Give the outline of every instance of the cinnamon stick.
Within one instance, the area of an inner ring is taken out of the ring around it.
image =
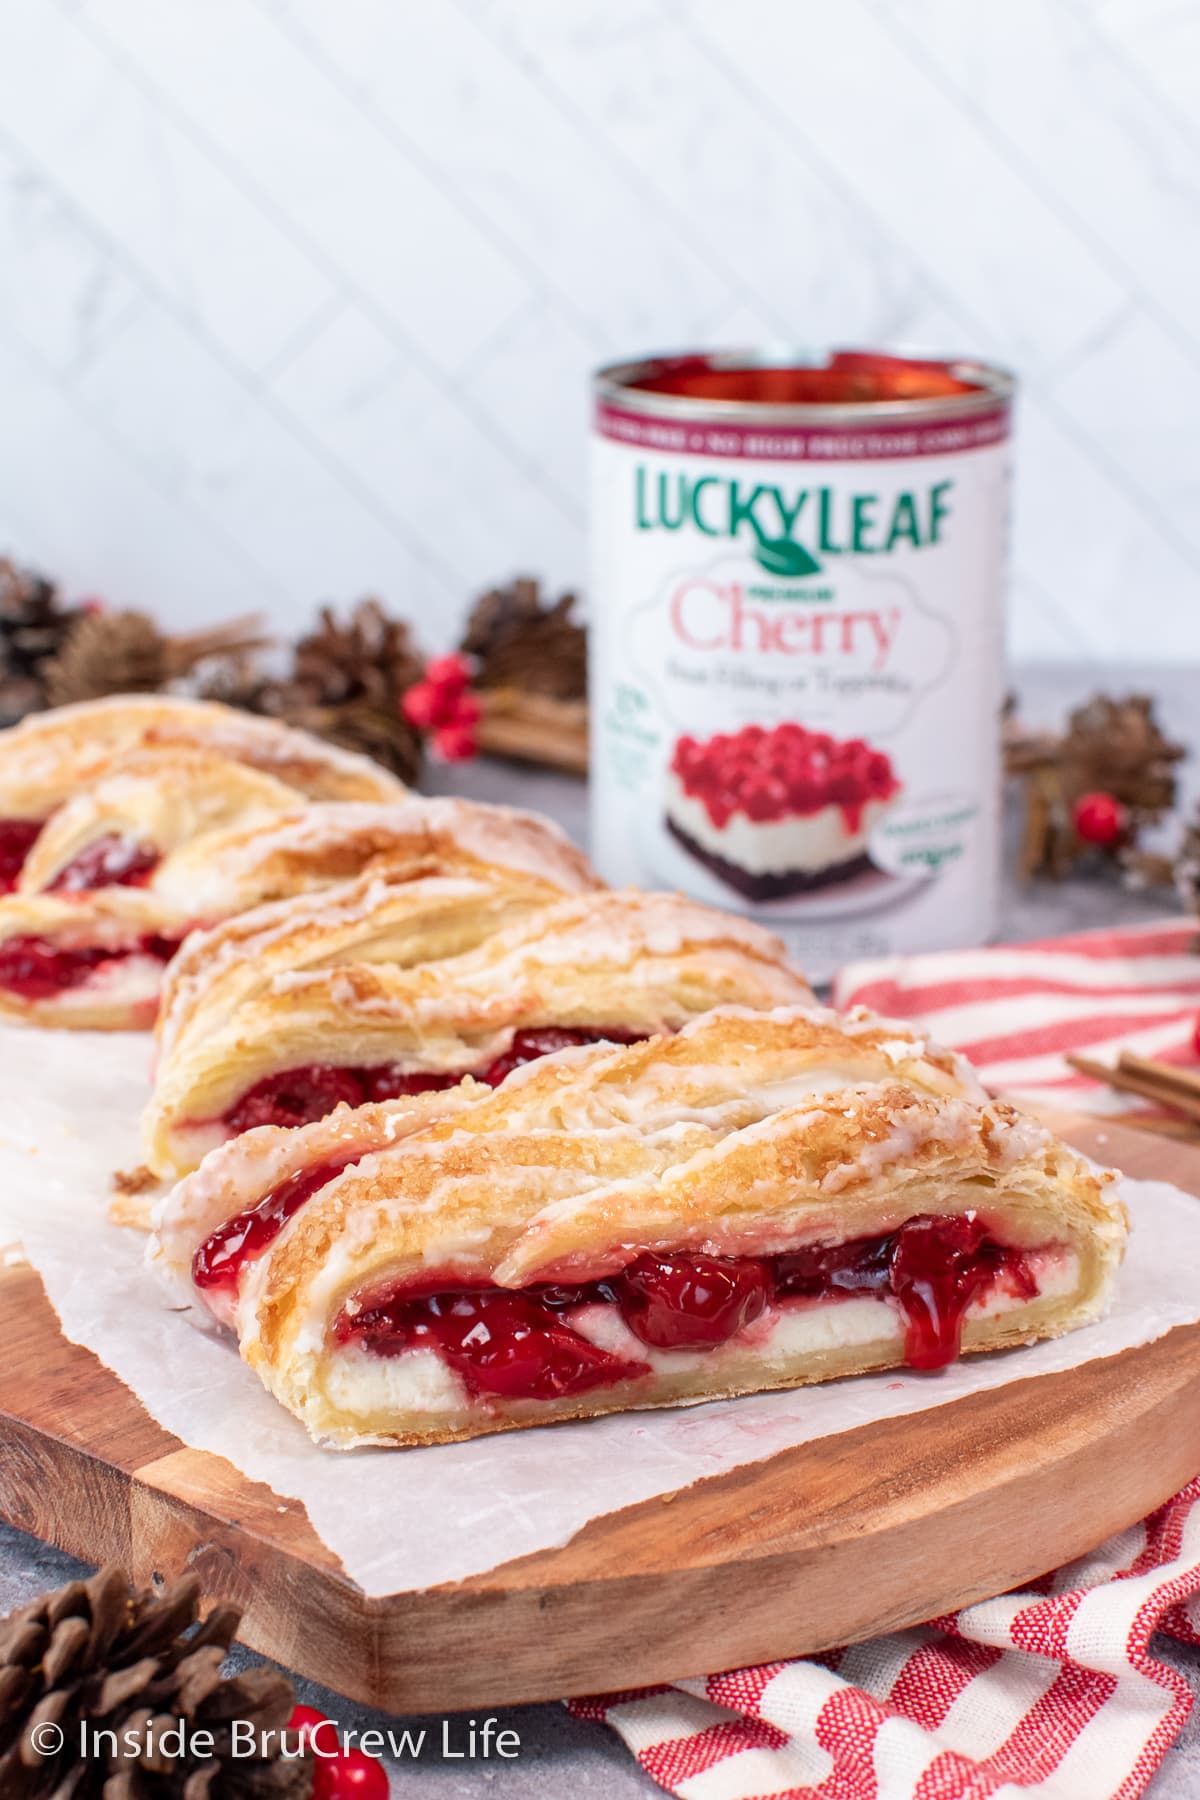
[[[479,748],[487,753],[544,764],[577,774],[588,773],[588,730],[587,707],[585,701],[563,701],[510,689],[485,690],[483,697],[483,715],[478,728]]]
[[[1200,1123],[1200,1092],[1191,1092],[1175,1084],[1164,1083],[1158,1071],[1163,1065],[1152,1065],[1153,1073],[1124,1066],[1123,1061],[1117,1065],[1110,1065],[1085,1056],[1072,1054],[1065,1057],[1069,1066],[1089,1077],[1104,1083],[1119,1092],[1130,1093],[1183,1113],[1190,1120]]]
[[[1128,1051],[1121,1051],[1118,1058],[1118,1067],[1124,1071],[1159,1083],[1163,1089],[1171,1089],[1200,1100],[1200,1073],[1137,1055]]]

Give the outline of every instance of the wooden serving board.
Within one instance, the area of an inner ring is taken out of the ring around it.
[[[245,1610],[241,1636],[253,1647],[349,1696],[398,1712],[449,1711],[636,1686],[827,1648],[921,1621],[1022,1584],[1140,1518],[1200,1471],[1200,1326],[1179,1328],[1154,1344],[1062,1374],[1038,1377],[968,1399],[816,1442],[594,1521],[561,1550],[525,1557],[458,1584],[370,1599],[345,1577],[299,1507],[165,1432],[93,1354],[66,1342],[34,1272],[22,1266],[0,1272],[0,1515],[92,1563],[119,1559],[139,1582],[196,1569],[210,1597],[233,1600]],[[1200,1152],[1099,1121],[1062,1121],[1073,1143],[1134,1175],[1166,1179],[1200,1196]]]

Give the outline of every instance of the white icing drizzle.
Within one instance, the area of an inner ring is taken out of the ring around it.
[[[598,884],[586,861],[556,825],[533,814],[449,798],[426,799],[411,795],[394,803],[332,802],[312,804],[253,833],[235,831],[209,845],[201,865],[183,855],[160,868],[153,884],[168,892],[183,884],[190,890],[193,917],[222,917],[236,907],[238,893],[254,889],[255,877],[268,878],[274,861],[289,864],[288,889],[330,884],[323,865],[338,852],[375,862],[420,865],[446,858],[447,846],[466,861],[505,868],[540,879],[565,892],[584,891]],[[344,866],[334,879],[345,880]]]
[[[352,961],[355,945],[395,922],[473,900],[484,906],[497,892],[490,880],[476,876],[428,876],[398,883],[383,873],[372,873],[337,886],[265,904],[209,930],[192,933],[168,972],[159,1020],[159,1040],[163,1056],[169,1054],[179,1033],[186,1028],[194,1011],[203,1010],[209,1018],[205,1000],[219,992],[225,977],[244,973],[247,991],[286,982],[288,970],[270,970],[271,958],[296,940],[318,968],[334,957]]]

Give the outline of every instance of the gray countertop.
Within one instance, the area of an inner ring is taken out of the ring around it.
[[[420,1782],[447,1799],[488,1795],[495,1800],[560,1800],[568,1790],[581,1799],[627,1800],[660,1792],[616,1738],[603,1726],[573,1720],[560,1705],[506,1709],[499,1722],[519,1734],[520,1753],[511,1760],[473,1761],[444,1756],[442,1719],[403,1720],[398,1723],[428,1729],[423,1755],[390,1765],[394,1795],[410,1795]],[[1187,743],[1200,740],[1200,671],[1193,669],[1044,668],[1021,670],[1013,679],[1023,715],[1031,725],[1059,723],[1066,709],[1100,688],[1113,692],[1140,690],[1158,695],[1163,727]],[[1002,937],[1013,941],[1162,916],[1174,908],[1169,896],[1128,893],[1106,881],[1080,879],[1021,888],[1007,875],[1004,888]],[[541,809],[555,816],[580,841],[586,836],[586,792],[582,783],[563,777],[485,763],[435,773],[432,789]],[[0,1525],[0,1613],[83,1571],[76,1561],[16,1530]],[[1153,1800],[1192,1800],[1200,1790],[1200,1717],[1195,1716],[1148,1789]],[[299,1697],[329,1713],[348,1729],[390,1722],[309,1683],[299,1682]],[[1185,1676],[1200,1696],[1200,1652],[1159,1642],[1154,1647]],[[1200,770],[1187,769],[1183,780],[1184,804],[1191,804],[1200,788]],[[1018,821],[1011,817],[1007,828],[1014,837]]]

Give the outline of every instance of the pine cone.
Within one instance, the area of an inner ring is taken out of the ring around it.
[[[295,727],[314,733],[343,748],[367,756],[412,786],[418,780],[423,762],[423,745],[421,736],[400,713],[398,705],[395,713],[364,699],[326,707],[289,706],[277,715]]]
[[[64,608],[54,584],[6,559],[0,559],[0,726],[11,724],[27,713],[43,709],[47,704],[45,670],[83,615],[80,609]]]
[[[291,684],[311,705],[335,706],[365,698],[387,711],[400,694],[422,676],[423,660],[414,645],[408,624],[388,617],[379,600],[370,597],[355,605],[344,622],[339,621],[331,607],[321,608],[317,629],[300,639],[295,648]]]
[[[1138,823],[1155,822],[1173,805],[1176,788],[1174,765],[1186,755],[1184,747],[1167,739],[1158,725],[1150,696],[1133,694],[1119,700],[1101,693],[1069,715],[1068,730],[1059,750],[1066,788],[1077,793],[1102,790],[1110,793],[1133,813]]]
[[[200,697],[251,712],[262,713],[268,710],[265,701],[272,683],[253,654],[241,651],[219,659],[207,670],[198,690]]]
[[[265,644],[258,618],[238,618],[193,634],[165,635],[149,616],[128,610],[120,613],[100,612],[82,616],[56,657],[47,665],[46,682],[50,704],[57,705],[100,698],[115,693],[158,692],[192,672],[198,665],[212,658],[240,659]]]
[[[135,612],[99,612],[82,618],[46,669],[46,684],[49,703],[54,706],[100,698],[115,693],[154,692],[164,687],[170,672],[168,641],[148,616]]]
[[[569,592],[543,606],[537,580],[519,577],[510,584],[484,593],[470,613],[460,650],[478,661],[477,684],[482,687],[510,687],[563,700],[584,698],[587,685],[587,630],[571,617],[577,598]]]
[[[1064,735],[1009,733],[1005,757],[1007,771],[1024,779],[1025,824],[1019,863],[1022,877],[1044,872],[1059,877],[1068,874],[1082,854],[1101,859],[1132,873],[1149,870],[1137,846],[1141,828],[1157,822],[1174,804],[1176,792],[1175,764],[1185,755],[1184,747],[1166,738],[1155,719],[1152,698],[1143,694],[1117,699],[1100,693],[1070,714]],[[1097,793],[1109,794],[1123,807],[1128,826],[1107,849],[1082,844],[1076,829],[1076,809],[1083,797]]]
[[[236,1756],[232,1721],[249,1721],[257,1734],[280,1733],[290,1717],[294,1696],[284,1675],[260,1667],[235,1677],[223,1677],[220,1669],[241,1618],[235,1607],[218,1606],[198,1625],[199,1581],[185,1576],[159,1597],[149,1590],[134,1594],[123,1570],[109,1566],[88,1581],[71,1583],[0,1621],[0,1792],[6,1800],[306,1800],[314,1789],[311,1758],[280,1759],[279,1740],[255,1740],[261,1754],[247,1755],[239,1735]],[[39,1755],[37,1726],[61,1727],[64,1746],[55,1754]],[[163,1735],[182,1724],[186,1727],[184,1755],[172,1756]],[[190,1745],[193,1732],[211,1733],[214,1749]]]
[[[366,754],[410,783],[420,774],[423,740],[402,714],[403,693],[421,677],[424,664],[407,623],[389,617],[377,599],[367,599],[356,605],[342,622],[330,607],[321,608],[317,628],[297,642],[289,675],[279,680],[255,680],[251,669],[232,665],[203,690],[209,697],[227,699],[315,733],[349,749]]]

